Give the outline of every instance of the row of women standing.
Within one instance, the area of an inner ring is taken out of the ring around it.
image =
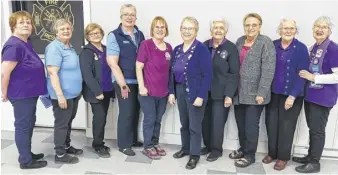
[[[166,151],[158,145],[162,117],[166,109],[167,97],[170,104],[177,102],[181,124],[182,149],[174,154],[174,159],[190,155],[186,168],[191,169],[195,168],[200,158],[200,154],[208,154],[207,161],[215,161],[222,155],[223,133],[230,106],[235,104],[235,113],[239,134],[240,148],[229,155],[235,162],[236,167],[246,167],[254,163],[258,140],[260,114],[266,105],[266,122],[269,138],[269,154],[263,159],[263,163],[270,163],[276,158],[275,170],[282,170],[290,158],[294,129],[305,96],[305,108],[308,125],[310,129],[310,145],[308,157],[300,158],[293,158],[293,160],[305,164],[296,168],[297,172],[317,172],[321,169],[319,162],[325,141],[325,128],[330,109],[335,105],[337,97],[336,75],[338,46],[328,39],[332,28],[329,18],[323,17],[316,20],[313,27],[313,33],[316,43],[310,51],[310,59],[306,46],[295,38],[297,31],[296,21],[284,19],[278,28],[281,38],[273,42],[266,36],[259,34],[263,19],[257,14],[253,13],[246,15],[243,21],[245,36],[239,38],[235,44],[225,38],[229,26],[224,20],[214,19],[211,24],[211,39],[203,43],[196,40],[199,27],[197,19],[190,17],[183,18],[180,29],[183,42],[172,51],[171,46],[163,40],[169,34],[167,22],[161,17],[156,17],[152,23],[150,32],[152,39],[145,40],[142,32],[135,26],[136,18],[136,8],[130,4],[121,6],[121,25],[108,35],[107,48],[100,43],[104,34],[101,27],[96,24],[90,24],[85,31],[86,38],[89,42],[80,54],[80,61],[69,42],[72,32],[70,22],[63,20],[56,21],[54,27],[57,38],[46,48],[47,84],[49,94],[52,98],[55,121],[54,139],[56,152],[55,161],[66,163],[76,163],[79,159],[68,154],[82,154],[82,150],[70,146],[70,135],[71,123],[76,114],[77,104],[81,90],[85,100],[91,103],[93,114],[93,148],[102,157],[109,157],[109,148],[103,143],[105,120],[110,99],[113,98],[112,83],[116,92],[119,105],[118,130],[118,143],[119,151],[130,156],[136,155],[130,147],[142,144],[137,141],[137,124],[140,105],[144,114],[143,128],[144,144],[143,154],[154,160],[166,155]],[[46,93],[43,65],[27,40],[31,30],[31,17],[25,13],[17,12],[10,20],[13,35],[5,45],[2,52],[3,70],[2,96],[4,100],[9,99],[13,105],[15,114],[16,140],[20,156],[19,160],[21,168],[36,168],[46,166],[47,162],[37,160],[43,158],[42,154],[37,155],[30,153],[30,141],[35,121],[36,101],[38,96]],[[26,79],[33,80],[28,84],[33,83],[31,89],[20,89],[19,83],[25,82],[27,88]],[[34,61],[34,69],[23,69],[29,72],[17,76],[17,72],[28,64],[32,67]],[[35,82],[31,77],[33,70],[39,72],[40,83]],[[40,88],[42,92],[20,96],[16,92],[34,92]],[[207,148],[199,149],[202,138],[202,120],[204,144]],[[113,77],[109,76],[111,70]]]

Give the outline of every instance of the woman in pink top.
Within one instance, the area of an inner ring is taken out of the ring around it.
[[[170,44],[164,42],[164,38],[168,35],[168,27],[167,23],[163,17],[158,16],[153,19],[151,26],[151,38],[142,42],[139,49],[137,57],[136,67],[137,79],[139,86],[139,99],[140,105],[144,114],[143,126],[144,146],[143,154],[152,159],[159,159],[166,154],[165,150],[161,149],[158,144],[161,125],[161,120],[166,110],[168,90],[169,75],[169,71],[172,48]]]

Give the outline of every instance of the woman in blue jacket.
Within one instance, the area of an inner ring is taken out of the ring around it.
[[[212,76],[212,67],[210,54],[206,46],[196,39],[197,33],[199,28],[198,21],[192,17],[185,17],[181,24],[181,36],[183,40],[183,44],[178,45],[174,50],[171,59],[171,69],[169,87],[169,103],[173,105],[175,102],[175,95],[177,98],[178,108],[180,117],[180,121],[182,126],[180,130],[181,131],[182,149],[174,154],[174,158],[181,158],[187,155],[191,155],[186,166],[187,169],[194,169],[199,160],[200,154],[202,131],[202,122]]]

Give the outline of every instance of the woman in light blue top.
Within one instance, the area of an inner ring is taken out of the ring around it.
[[[83,150],[74,148],[75,147],[70,146],[70,135],[72,122],[76,115],[78,103],[82,87],[82,77],[79,62],[79,58],[75,50],[70,43],[70,40],[72,36],[72,24],[65,19],[60,19],[54,22],[53,30],[56,35],[56,39],[47,46],[45,52],[46,66],[48,74],[47,77],[47,87],[49,95],[52,100],[54,117],[54,141],[56,154],[55,157],[55,162],[68,163],[76,163],[79,161],[77,157],[73,157],[68,154],[78,155],[83,153]]]

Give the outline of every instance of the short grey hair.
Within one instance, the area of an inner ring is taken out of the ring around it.
[[[135,16],[137,12],[137,11],[135,6],[132,4],[123,4],[120,9],[120,16],[124,15],[123,14],[124,9],[127,8],[133,8],[135,12]]]
[[[197,34],[199,30],[199,23],[197,19],[191,16],[186,16],[188,17],[184,17],[181,23],[181,28],[182,26],[182,24],[186,21],[193,23],[195,26],[195,30]]]
[[[71,30],[73,30],[72,25],[72,23],[66,19],[64,18],[59,18],[61,19],[57,19],[54,23],[52,28],[52,32],[55,34],[57,34],[58,27],[59,27],[67,23],[71,26]]]
[[[227,32],[229,27],[229,24],[227,20],[223,17],[217,17],[219,18],[214,18],[214,19],[210,21],[210,31],[212,31],[213,27],[216,22],[220,22],[224,24],[225,26],[225,32]]]
[[[320,22],[324,22],[328,24],[330,32],[331,32],[333,27],[334,27],[334,25],[330,17],[326,16],[320,16],[320,17],[316,19],[313,25],[314,26],[318,23]]]
[[[294,19],[288,18],[282,18],[278,27],[276,31],[277,31],[277,34],[280,34],[280,31],[283,26],[283,23],[289,21],[290,21],[294,22],[296,29],[297,33],[296,31],[296,34],[299,34],[299,28],[296,21]]]

